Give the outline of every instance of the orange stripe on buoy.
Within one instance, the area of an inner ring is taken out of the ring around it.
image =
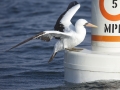
[[[120,36],[108,36],[96,35],[92,35],[92,41],[97,41],[110,42],[120,42]]]

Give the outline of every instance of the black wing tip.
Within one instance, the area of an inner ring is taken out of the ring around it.
[[[40,33],[32,37],[27,39],[16,45],[5,51],[6,52],[7,52],[23,44],[33,39],[35,39],[39,37],[39,35],[45,34],[43,33],[45,32],[40,32]],[[46,37],[46,41],[49,41],[48,37],[47,39]]]
[[[5,52],[9,52],[11,49],[7,50],[3,51]]]
[[[71,9],[72,7],[78,4],[80,4],[76,1],[72,1],[68,6],[67,10]]]
[[[79,4],[77,1],[72,1],[70,4],[76,5]]]
[[[18,46],[15,46],[9,49],[4,51],[4,52],[8,52],[17,47]]]

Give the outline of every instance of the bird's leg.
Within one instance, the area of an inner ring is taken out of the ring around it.
[[[48,62],[49,64],[51,62],[57,53],[58,52],[54,52],[50,58]]]
[[[83,48],[77,48],[73,47],[72,50],[74,51],[83,50]]]
[[[72,51],[72,50],[68,48],[64,48],[67,50]]]

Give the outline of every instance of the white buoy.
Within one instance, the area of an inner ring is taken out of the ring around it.
[[[106,0],[92,0],[92,23],[97,25],[98,27],[97,29],[93,29],[92,32],[92,50],[82,49],[83,50],[74,51],[70,51],[66,50],[65,53],[64,68],[65,66],[65,81],[71,83],[76,83],[89,82],[99,80],[120,80],[120,0],[109,0],[109,2]]]
[[[92,50],[106,52],[120,52],[120,0],[108,0],[110,1],[106,0],[92,0],[92,23],[95,23],[98,27],[97,31],[96,29],[93,29],[92,31]]]

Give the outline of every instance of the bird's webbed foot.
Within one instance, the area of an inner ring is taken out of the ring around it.
[[[80,48],[77,48],[73,47],[75,48],[66,48],[66,50],[79,52],[80,51],[84,49]]]

